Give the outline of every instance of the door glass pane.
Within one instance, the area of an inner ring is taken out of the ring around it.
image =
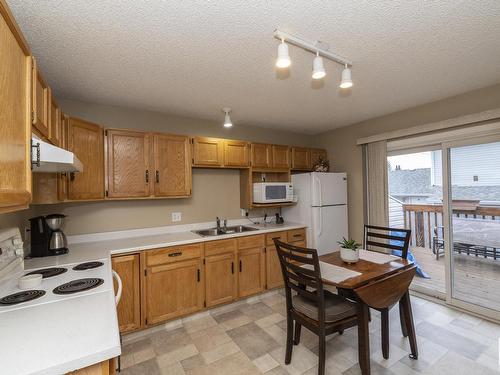
[[[410,255],[417,264],[417,274],[412,283],[412,288],[424,293],[444,299],[445,291],[445,266],[443,232],[442,203],[442,173],[441,150],[402,154],[388,157],[389,225],[393,228],[404,228],[411,229]]]
[[[493,309],[500,310],[500,157],[500,142],[459,147],[450,149],[450,171],[452,215],[451,224],[452,244],[451,248],[452,276],[452,297],[476,305]]]

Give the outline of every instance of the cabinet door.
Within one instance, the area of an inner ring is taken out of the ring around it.
[[[49,88],[49,135],[48,139],[56,146],[61,146],[61,139],[62,135],[61,128],[61,114],[60,109],[52,94],[52,92]]]
[[[277,145],[273,145],[272,148],[272,152],[273,168],[284,168],[286,169],[290,168],[290,150],[289,146]]]
[[[266,249],[266,285],[267,289],[269,289],[283,286],[284,284],[282,272],[276,248],[273,246],[267,246]]]
[[[193,137],[193,165],[198,166],[223,166],[223,152],[224,142],[222,139],[202,137]]]
[[[265,280],[265,259],[263,247],[239,250],[238,257],[239,266],[238,281],[239,297],[243,297],[261,292],[264,288]]]
[[[271,154],[272,150],[272,146],[267,144],[251,143],[251,165],[255,168],[272,168],[272,156]]]
[[[234,252],[213,256],[205,257],[205,274],[206,296],[206,306],[208,307],[232,301],[237,297],[236,289],[235,266],[235,255]]]
[[[30,82],[31,78],[31,59],[27,47],[19,43],[14,34],[14,27],[10,29],[6,19],[10,18],[0,7],[0,103],[0,212],[7,212],[27,208],[31,198],[31,158],[30,154],[31,122],[30,114],[31,102]]]
[[[68,198],[71,200],[83,200],[100,199],[104,198],[104,168],[103,131],[100,126],[78,119],[70,118],[68,130],[68,149],[76,155],[83,165],[83,172],[71,173],[68,186]]]
[[[150,161],[150,137],[149,133],[121,130],[108,129],[106,130],[107,138],[107,189],[109,198],[142,197],[146,197],[150,195],[150,182],[153,177],[149,167]]]
[[[327,154],[326,150],[322,149],[311,149],[311,169],[320,159],[321,158],[323,160],[327,160]]]
[[[226,140],[224,146],[224,165],[230,167],[247,167],[249,164],[249,142],[240,141]]]
[[[184,136],[165,135],[157,134],[154,137],[154,148],[153,155],[155,171],[154,180],[154,195],[166,197],[185,197],[191,195],[191,163],[189,143],[189,138]]]
[[[33,115],[32,117],[33,125],[42,136],[48,138],[50,137],[49,99],[49,88],[37,67],[35,59],[33,57],[32,88],[32,107]]]
[[[57,192],[57,196],[59,201],[65,201],[68,197],[68,177],[67,173],[58,173]],[[69,121],[69,117],[65,115],[61,112],[61,138],[60,147],[67,149],[68,147],[68,141],[67,143]]]
[[[201,274],[202,264],[201,259],[188,260],[190,261],[177,262],[147,268],[146,284],[146,306],[147,324],[153,324],[187,314],[195,312],[203,308],[203,286],[201,280]]]
[[[117,307],[118,318],[120,331],[121,333],[139,329],[141,324],[140,315],[140,255],[138,254],[118,256],[112,258],[112,268],[120,276],[122,283],[122,293],[120,301]],[[115,280],[115,290],[117,290],[117,284]]]
[[[311,156],[310,149],[306,148],[296,147],[291,148],[292,163],[291,168],[298,170],[309,170],[311,167]]]

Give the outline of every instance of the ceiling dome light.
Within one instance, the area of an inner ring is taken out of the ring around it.
[[[344,70],[343,68],[341,79],[341,82],[339,86],[341,88],[349,88],[353,86],[351,71],[346,63]]]
[[[226,108],[222,108],[222,110],[225,114],[224,124],[222,125],[226,128],[230,128],[233,126],[232,121],[229,114],[231,112],[231,108],[230,108],[224,107]]]
[[[326,75],[322,57],[319,56],[319,52],[317,52],[315,57],[313,61],[313,67],[312,78],[315,79],[321,79],[325,77]]]
[[[284,41],[282,38],[282,42],[279,44],[278,49],[278,56],[276,62],[276,67],[281,68],[286,68],[290,66],[291,65],[291,61],[290,59],[288,46]]]

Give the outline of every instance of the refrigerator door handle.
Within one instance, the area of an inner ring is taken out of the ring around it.
[[[319,210],[319,226],[318,237],[321,236],[322,232],[322,208],[320,205]]]
[[[313,180],[316,184],[317,188],[318,206],[322,206],[322,188],[321,181],[318,177],[314,176],[313,175]]]

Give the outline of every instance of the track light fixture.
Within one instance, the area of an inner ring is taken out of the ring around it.
[[[288,45],[284,42],[283,38],[282,40],[278,47],[278,54],[276,62],[276,67],[281,68],[286,68],[290,66],[291,65],[291,61],[290,59]]]
[[[325,77],[326,74],[324,66],[322,57],[320,57],[318,51],[313,61],[313,67],[312,78],[318,80],[316,79],[321,79]]]
[[[341,78],[341,82],[339,86],[341,88],[349,88],[353,86],[351,71],[347,64],[346,63],[345,67],[342,72]]]
[[[305,50],[317,54],[313,61],[313,66],[312,79],[320,79],[326,76],[326,72],[324,67],[323,58],[324,58],[342,65],[344,66],[341,78],[340,88],[349,88],[353,86],[352,75],[350,67],[352,67],[352,62],[341,56],[331,51],[327,48],[319,48],[320,42],[310,42],[300,37],[286,33],[280,30],[275,30],[274,37],[282,41],[281,42],[278,47],[278,57],[275,65],[279,68],[285,68],[291,66],[288,44],[292,44]]]
[[[229,114],[231,112],[231,108],[225,107],[223,109],[222,107],[222,112],[226,113],[225,114],[224,122],[223,126],[226,128],[230,128],[233,126],[231,118]]]

